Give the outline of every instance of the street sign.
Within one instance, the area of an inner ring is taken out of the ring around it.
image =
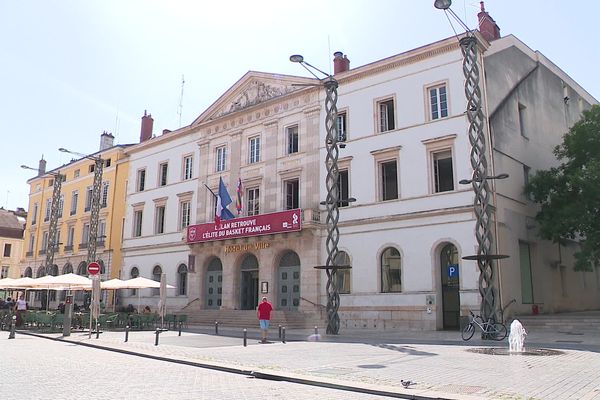
[[[95,275],[99,273],[100,271],[100,265],[96,262],[92,262],[88,264],[87,270],[90,275]]]
[[[450,264],[447,266],[447,270],[448,278],[452,279],[453,278],[458,278],[459,274],[459,268],[458,264]]]

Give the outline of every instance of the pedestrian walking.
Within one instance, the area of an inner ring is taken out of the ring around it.
[[[267,297],[263,297],[261,302],[257,308],[257,317],[259,321],[261,332],[261,343],[267,343],[268,329],[270,320],[271,312],[273,308],[270,302],[269,303]]]
[[[15,304],[16,316],[17,316],[16,321],[16,326],[20,328],[23,324],[23,314],[26,313],[27,308],[27,304],[25,300],[23,295],[21,295]]]

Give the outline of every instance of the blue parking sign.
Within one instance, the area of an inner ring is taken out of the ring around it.
[[[448,278],[458,278],[459,274],[459,265],[457,264],[449,264],[447,267],[447,272]]]

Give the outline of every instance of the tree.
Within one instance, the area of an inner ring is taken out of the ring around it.
[[[592,267],[600,263],[600,106],[594,105],[590,110],[584,111],[582,119],[576,123],[563,138],[563,142],[554,149],[554,154],[561,163],[558,167],[538,171],[530,180],[524,191],[542,206],[536,216],[536,219],[540,226],[540,235],[545,239],[560,243],[568,239],[580,241],[580,251],[575,254],[576,259],[575,270],[592,270]]]

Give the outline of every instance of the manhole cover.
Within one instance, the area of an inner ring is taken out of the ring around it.
[[[376,364],[372,364],[370,365],[358,365],[359,368],[372,369],[381,369],[386,367],[384,365]]]
[[[490,347],[488,348],[477,348],[467,349],[467,351],[480,354],[493,355],[505,355],[528,356],[552,356],[561,355],[565,353],[557,350],[546,349],[528,348],[521,352],[511,352],[506,348],[498,348]]]

